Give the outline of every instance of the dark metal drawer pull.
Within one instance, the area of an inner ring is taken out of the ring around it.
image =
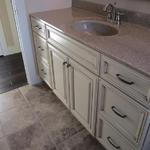
[[[71,67],[71,65],[69,64],[67,64],[67,68]]]
[[[42,51],[46,51],[40,46],[38,46],[38,50],[39,49]]]
[[[112,106],[111,108],[114,113],[118,116],[122,118],[126,118],[127,116],[128,115],[124,115],[119,112],[115,106]]]
[[[111,137],[107,137],[108,142],[116,149],[120,149],[120,146],[117,146],[117,145],[113,143],[113,141]]]
[[[37,28],[39,30],[43,29],[39,26],[37,25],[34,27]]]
[[[122,75],[118,74],[116,74],[117,78],[121,81],[129,85],[133,85],[134,83],[135,82],[124,80],[126,79],[122,79],[124,78]]]
[[[63,61],[63,65],[66,65],[67,64],[66,60],[64,63]]]

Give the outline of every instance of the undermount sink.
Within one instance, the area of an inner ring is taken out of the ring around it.
[[[79,32],[85,33],[89,35],[104,36],[112,36],[118,34],[118,30],[117,29],[113,27],[102,23],[98,21],[90,20],[81,20],[83,21],[78,21],[76,22],[72,25],[73,29]]]

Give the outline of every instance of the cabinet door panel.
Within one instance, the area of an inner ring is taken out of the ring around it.
[[[97,77],[81,66],[75,62],[71,60],[72,61],[69,61],[71,65],[69,73],[70,73],[70,92],[71,104],[71,108],[73,113],[77,118],[89,131],[93,133],[94,132],[92,127],[94,126],[95,116],[95,108],[94,106],[96,102],[97,88],[96,89],[97,83]]]
[[[73,106],[73,110],[74,108],[76,112],[80,114],[80,115],[85,121],[89,123],[90,117],[90,109],[91,97],[93,93],[92,88],[92,79],[88,78],[86,75],[81,72],[77,70],[75,70],[74,73],[74,91],[75,95],[74,99],[75,99]],[[81,94],[81,90],[82,92],[84,94]]]
[[[55,49],[52,46],[51,48],[53,49],[52,52],[53,65],[54,81],[54,91],[56,95],[60,98],[65,105],[68,105],[67,98],[66,79],[67,69],[65,65],[64,66],[64,62],[66,62],[66,58],[67,59],[65,55],[63,53],[59,52]]]

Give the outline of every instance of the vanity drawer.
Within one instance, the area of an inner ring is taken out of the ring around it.
[[[116,129],[110,124],[105,120],[102,118],[98,118],[97,129],[97,138],[99,141],[99,142],[103,144],[107,150],[136,150],[134,146]]]
[[[99,53],[92,49],[71,38],[70,38],[67,36],[48,26],[47,27],[48,42],[56,47],[65,53],[70,57],[85,67],[90,70],[94,73],[98,75],[99,75],[100,65],[100,53]]]
[[[142,102],[146,107],[148,103],[149,105],[150,99],[150,78],[148,78],[129,68],[124,65],[121,64],[105,56],[102,56],[101,63],[101,74],[102,78],[108,81],[119,88],[126,93],[135,99],[141,102]]]
[[[46,38],[46,33],[45,24],[41,21],[32,17],[31,18],[32,28],[34,32],[38,33],[40,35],[45,38]]]
[[[48,63],[48,51],[47,44],[46,40],[34,33],[34,40],[35,46],[37,57],[38,57],[42,59],[47,63]]]
[[[147,118],[148,114],[147,110],[143,107],[141,106],[132,99],[108,83],[102,80],[100,81],[99,96],[99,112],[103,114],[116,126],[122,130],[130,139],[131,140],[136,144],[139,142],[142,135]]]
[[[49,85],[50,85],[51,88],[50,78],[49,69],[49,67],[47,66],[48,65],[43,62],[38,60],[38,68],[40,77]]]

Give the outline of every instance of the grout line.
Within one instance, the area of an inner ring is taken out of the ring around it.
[[[45,127],[42,122],[40,118],[34,110],[33,108],[32,112],[33,110],[33,113],[37,119],[37,120],[40,124],[43,130],[44,130],[44,134],[45,134],[49,137],[51,141],[54,145],[57,150],[59,150],[58,147],[51,136],[49,136],[49,134],[45,132]],[[30,106],[31,108],[33,106],[30,102],[26,96],[25,98],[25,96],[20,90],[19,88],[20,93],[21,93],[25,100]]]
[[[64,143],[69,139],[73,138],[74,136],[78,134],[84,130],[86,129],[84,127],[82,128],[77,132],[73,134],[73,135],[66,139],[61,142],[62,143],[56,144],[53,138],[52,139],[52,135],[51,137],[48,133],[46,133],[45,129],[46,131],[46,129],[41,119],[38,115],[34,110],[33,108],[33,113],[36,117],[38,121],[42,127],[46,135],[50,138],[51,142],[55,145],[56,149],[59,150],[58,145]],[[30,106],[32,108],[33,105],[26,96],[22,93],[20,89],[19,90],[20,92],[24,98]],[[68,109],[64,110],[63,109],[63,113],[65,111],[68,111]],[[43,117],[45,118],[48,116]],[[57,97],[56,94],[55,96]],[[48,92],[50,92],[49,90]],[[72,113],[71,114],[72,116]]]
[[[0,114],[11,111],[13,109],[17,108],[16,106],[12,106],[12,107],[10,107],[10,108],[4,111],[0,112]],[[22,94],[20,94],[20,91],[18,90],[18,88],[14,89],[14,91],[18,92],[20,95],[21,96],[21,98],[20,98],[22,102],[24,101],[24,97],[22,97]],[[24,106],[26,103],[24,104],[23,103],[19,105],[18,109],[23,106],[22,105]],[[7,93],[11,91],[5,92]],[[12,92],[13,90],[11,90]],[[2,94],[4,94],[3,92]],[[1,121],[0,124],[1,124]],[[22,98],[22,99],[21,98]],[[26,102],[26,101],[25,102]]]

